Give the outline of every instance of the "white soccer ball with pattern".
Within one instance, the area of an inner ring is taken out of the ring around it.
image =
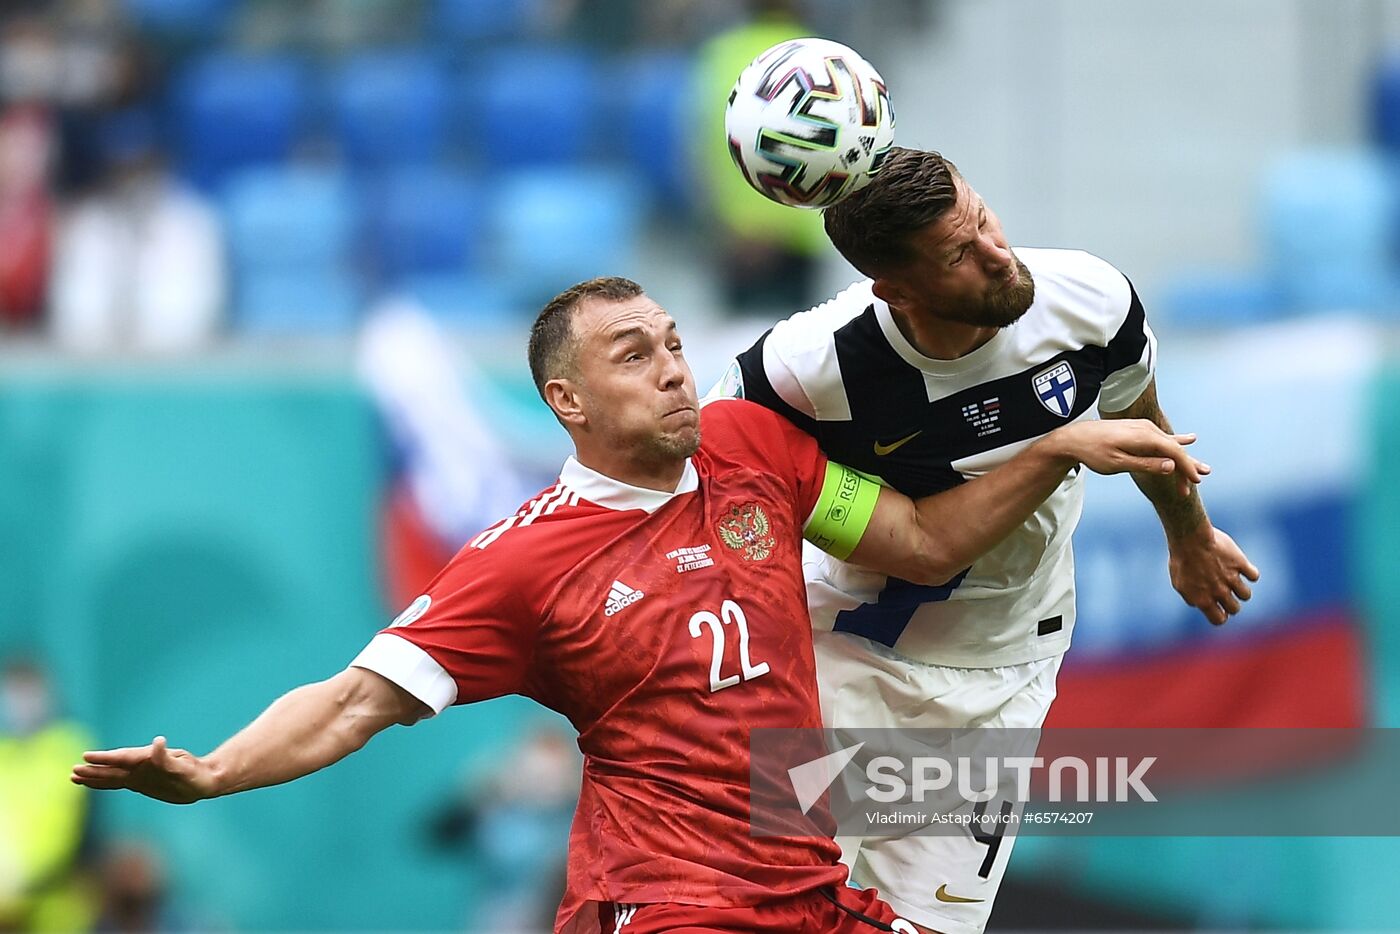
[[[784,41],[763,52],[741,73],[730,95],[726,112],[726,128],[730,155],[750,185],[769,199],[792,206],[814,208],[829,206],[865,185],[879,170],[893,144],[895,119],[885,83],[876,70],[855,51],[839,43],[817,37]]]

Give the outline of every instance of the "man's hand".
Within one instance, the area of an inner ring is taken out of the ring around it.
[[[170,803],[183,804],[292,781],[330,765],[362,747],[374,735],[394,724],[411,725],[433,711],[404,689],[375,672],[352,666],[324,681],[300,686],[277,700],[254,721],[207,756],[200,757],[180,749],[168,749],[164,737],[157,737],[150,745],[84,753],[84,762],[73,767],[72,782],[96,789],[125,789]]]
[[[1191,457],[1184,448],[1196,440],[1195,434],[1169,434],[1146,419],[1083,420],[1057,429],[1045,439],[1061,457],[1080,463],[1099,474],[1130,472],[1160,475],[1176,473],[1180,490],[1184,495],[1211,470],[1209,466]]]
[[[216,796],[218,784],[215,771],[205,760],[182,749],[168,749],[165,737],[157,737],[148,746],[84,752],[84,762],[73,767],[71,781],[97,790],[127,789],[152,798],[174,804],[187,804]]]
[[[917,583],[942,584],[986,554],[1029,517],[1064,482],[1067,472],[1082,463],[1099,473],[1146,472],[1161,480],[1175,475],[1189,489],[1211,469],[1188,455],[1183,447],[1195,440],[1193,435],[1171,435],[1144,420],[1084,421],[1056,429],[984,476],[914,501],[886,487],[880,490],[873,514],[856,548],[848,556],[851,562]]]
[[[1240,601],[1250,599],[1251,591],[1248,583],[1259,580],[1259,572],[1228,535],[1213,528],[1199,496],[1191,489],[1177,484],[1175,491],[1165,477],[1136,474],[1134,480],[1158,513],[1169,546],[1169,572],[1173,586],[1188,604],[1200,610],[1213,625],[1220,625],[1240,610]],[[1102,413],[1109,422],[1146,420],[1164,431],[1172,431],[1171,424],[1159,405],[1154,378],[1135,402],[1120,411]]]
[[[1213,527],[1207,518],[1197,531],[1188,536],[1169,541],[1169,570],[1171,582],[1186,603],[1196,608],[1214,625],[1221,625],[1241,610],[1241,601],[1248,601],[1253,594],[1249,584],[1259,580],[1260,573],[1228,534]]]

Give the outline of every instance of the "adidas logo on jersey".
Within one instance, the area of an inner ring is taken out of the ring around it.
[[[606,617],[611,617],[628,606],[641,600],[645,595],[643,591],[632,588],[615,579],[605,603],[604,613]]]

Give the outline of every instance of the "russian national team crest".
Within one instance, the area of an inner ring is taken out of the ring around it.
[[[743,559],[754,561],[763,561],[771,555],[775,545],[768,517],[756,502],[732,506],[719,522],[717,530],[722,541],[727,547],[741,552]]]
[[[1033,388],[1041,403],[1051,412],[1061,417],[1067,417],[1072,413],[1076,391],[1076,383],[1074,373],[1069,361],[1063,361],[1033,376]]]

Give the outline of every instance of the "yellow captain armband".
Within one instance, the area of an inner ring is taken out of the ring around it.
[[[816,505],[804,528],[804,538],[819,548],[841,560],[847,559],[859,543],[872,518],[881,487],[877,481],[848,467],[832,462],[828,462],[822,488]]]

